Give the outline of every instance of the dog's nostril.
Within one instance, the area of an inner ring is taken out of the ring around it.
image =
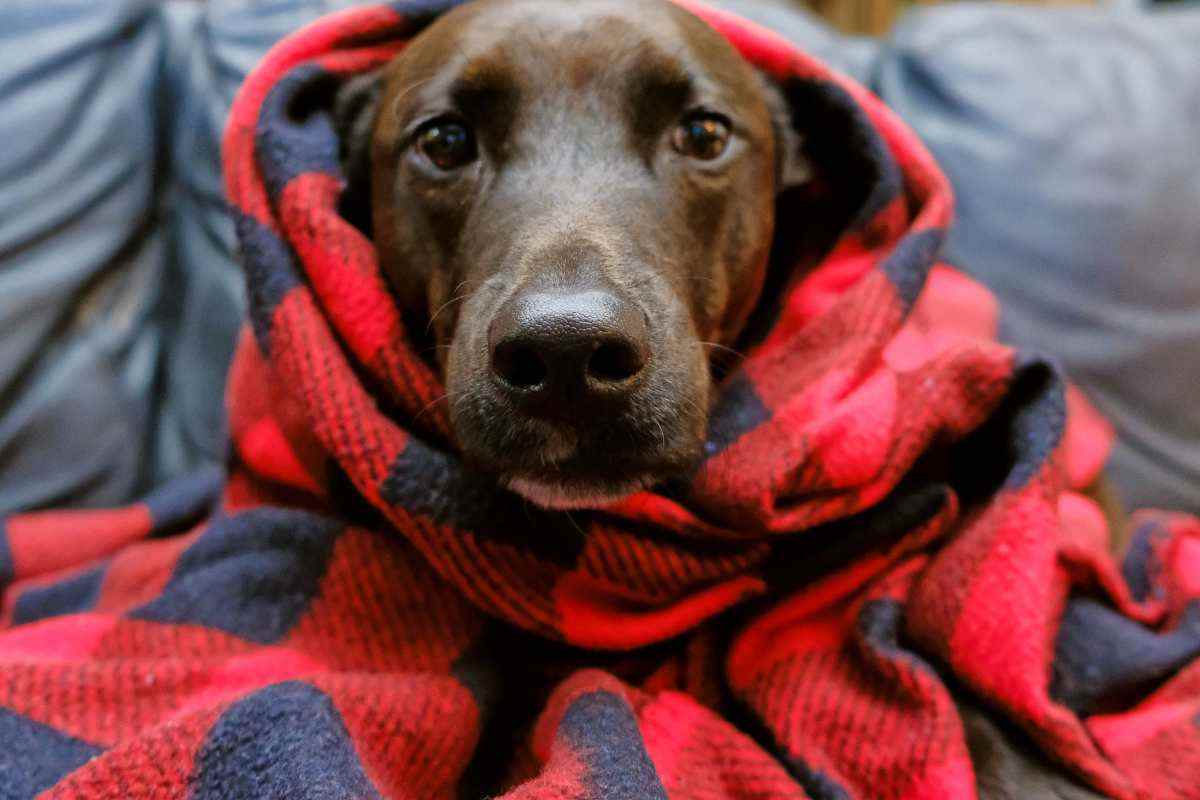
[[[642,357],[633,346],[622,342],[604,342],[592,354],[587,364],[587,375],[600,382],[615,383],[627,380],[640,372],[644,364]]]
[[[533,348],[518,342],[506,342],[499,345],[493,353],[493,370],[508,384],[519,389],[533,389],[539,386],[546,380],[548,373],[546,365]]]

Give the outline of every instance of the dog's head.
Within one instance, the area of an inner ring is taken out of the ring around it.
[[[429,331],[444,378],[453,429],[465,456],[516,491],[546,507],[568,507],[609,502],[686,470],[697,459],[705,436],[712,384],[710,353],[733,345],[759,295],[771,246],[776,192],[805,179],[806,168],[776,92],[718,33],[670,2],[480,0],[449,12],[414,39],[382,72],[350,82],[338,95],[337,114],[352,191],[359,194],[382,264],[407,317]]]

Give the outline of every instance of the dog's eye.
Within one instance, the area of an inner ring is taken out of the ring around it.
[[[427,123],[417,132],[415,140],[417,148],[439,169],[449,171],[462,167],[476,158],[476,143],[471,130],[464,124],[455,120],[442,118],[433,120]]]
[[[727,119],[719,115],[708,113],[695,113],[685,118],[674,131],[673,144],[676,150],[683,155],[702,160],[714,160],[724,153],[728,145],[731,134],[730,125]]]

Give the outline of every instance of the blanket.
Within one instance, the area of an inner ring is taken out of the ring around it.
[[[243,255],[251,311],[227,384],[231,442],[227,469],[182,480],[123,510],[25,513],[0,523],[0,798],[459,798],[550,799],[975,798],[986,761],[967,704],[1082,791],[1120,798],[1200,798],[1200,522],[1187,516],[1142,511],[1122,564],[1109,557],[1106,519],[1082,491],[1101,471],[1111,431],[1050,361],[996,342],[996,305],[986,290],[937,257],[953,208],[948,184],[916,137],[868,92],[767,31],[689,0],[685,3],[784,88],[800,119],[819,110],[863,185],[851,221],[815,263],[781,265],[762,301],[767,325],[720,385],[703,460],[686,478],[599,509],[557,513],[534,508],[463,465],[456,452],[437,372],[394,306],[370,241],[337,211],[345,185],[329,108],[332,86],[384,63],[450,2],[412,0],[334,14],[277,45],[238,94],[224,144],[226,183]]]

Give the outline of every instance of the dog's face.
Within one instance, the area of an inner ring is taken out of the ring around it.
[[[482,0],[451,11],[414,39],[381,75],[344,89],[338,108],[348,160],[369,173],[371,228],[385,270],[406,313],[428,324],[443,374],[454,432],[466,457],[527,498],[550,508],[608,503],[688,469],[698,457],[705,436],[711,389],[709,351],[732,344],[759,294],[772,239],[775,194],[781,182],[802,174],[795,145],[785,141],[776,100],[763,80],[725,40],[696,18],[666,2]]]

